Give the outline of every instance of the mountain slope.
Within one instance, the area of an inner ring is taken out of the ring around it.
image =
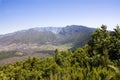
[[[12,33],[4,35],[1,35],[0,40],[0,45],[4,45],[7,46],[12,44],[16,44],[17,46],[17,44],[21,45],[26,44],[30,44],[45,45],[49,45],[47,44],[53,45],[57,45],[72,44],[74,48],[75,47],[77,46],[78,47],[76,44],[80,45],[81,46],[85,44],[90,37],[91,32],[92,32],[96,29],[92,28],[87,28],[89,27],[74,25],[70,25],[72,26],[60,27],[41,27],[33,28],[26,30],[19,31]]]
[[[57,27],[41,27],[33,28],[26,30],[18,31],[16,32],[3,35],[0,35],[0,65],[9,62],[14,62],[18,60],[23,60],[31,56],[35,56],[40,57],[50,56],[53,55],[55,49],[64,50],[70,49],[74,49],[78,47],[80,47],[87,43],[87,42],[90,38],[90,34],[96,29],[85,27],[86,26],[70,25],[72,26],[61,27],[55,28]]]

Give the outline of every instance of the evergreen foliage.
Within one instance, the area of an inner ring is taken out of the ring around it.
[[[55,55],[52,57],[47,57],[42,59],[34,57],[29,57],[27,60],[23,61],[19,61],[13,64],[4,65],[0,67],[0,80],[120,80],[120,38],[120,29],[118,25],[116,28],[113,32],[106,31],[107,27],[106,25],[102,25],[100,29],[99,27],[92,35],[92,37],[88,44],[87,44],[81,48],[79,48],[72,52],[70,51],[60,51],[56,49],[55,51]]]

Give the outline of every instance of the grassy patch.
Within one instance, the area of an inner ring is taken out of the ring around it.
[[[42,53],[47,54],[54,55],[54,52],[56,51],[52,50],[40,50],[42,51],[37,51],[37,53]]]
[[[2,51],[4,52],[0,52],[0,60],[7,58],[13,57],[18,55],[14,54],[17,52],[15,51],[10,51],[6,52]]]

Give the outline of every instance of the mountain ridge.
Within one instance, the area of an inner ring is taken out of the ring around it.
[[[83,34],[87,34],[84,32],[88,31],[86,32],[91,32],[95,30],[94,28],[89,28],[85,26],[73,25],[69,25],[71,26],[61,27],[41,27],[31,28],[26,30],[22,30],[11,33],[10,33],[3,35],[0,36],[0,43],[2,44],[7,42],[5,41],[12,41],[8,43],[12,43],[16,42],[16,43],[24,41],[23,42],[23,43],[32,42],[31,38],[32,40],[33,38],[33,43],[35,41],[36,41],[36,42],[37,44],[37,38],[38,40],[42,41],[43,38],[44,38],[45,41],[42,42],[49,42],[53,41],[54,43],[54,40],[58,40],[59,41],[58,39],[64,39],[68,38],[69,39],[73,37],[73,35],[76,39],[77,35],[79,39],[78,33]],[[41,37],[42,39],[40,39]],[[36,39],[36,40],[35,40],[34,40],[35,39]]]
[[[24,45],[30,45],[32,46],[28,46],[32,48],[35,43],[37,46],[38,47],[44,45],[58,46],[65,45],[71,45],[71,47],[80,47],[87,43],[88,39],[89,40],[91,33],[96,29],[94,28],[90,28],[85,26],[73,25],[69,25],[65,27],[40,27],[32,28],[24,30],[17,31],[13,33],[10,33],[3,35],[0,36],[0,45],[1,50],[4,50],[4,47],[6,51],[6,46],[9,51],[8,45],[9,46],[13,46],[10,48],[14,47],[14,48],[16,47],[18,51],[19,49],[22,50],[20,46],[24,46],[22,47],[27,48],[27,46]],[[47,49],[46,46],[45,49]],[[38,51],[38,48],[37,49]]]
[[[94,28],[90,28],[83,26],[73,25],[69,25],[71,26],[61,27],[57,27],[59,28],[54,27],[30,28],[31,29],[17,31],[13,33],[9,33],[4,35],[0,35],[0,61],[1,59],[0,64],[6,63],[8,61],[14,62],[14,61],[26,59],[27,57],[34,56],[42,57],[46,56],[50,56],[54,54],[55,49],[59,49],[61,51],[69,49],[73,50],[77,48],[77,47],[81,47],[85,44],[86,44],[89,39],[90,39],[91,35],[92,32],[96,30]],[[2,59],[4,60],[1,60]]]

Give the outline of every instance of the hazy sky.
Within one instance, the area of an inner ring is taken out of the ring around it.
[[[27,29],[33,27],[39,27],[52,26],[56,27],[70,25],[82,25],[90,27],[99,27],[103,24],[104,24],[108,25],[108,29],[112,29],[111,30],[118,24],[120,25],[120,0],[0,0],[0,34],[8,33],[11,32],[23,29]]]

